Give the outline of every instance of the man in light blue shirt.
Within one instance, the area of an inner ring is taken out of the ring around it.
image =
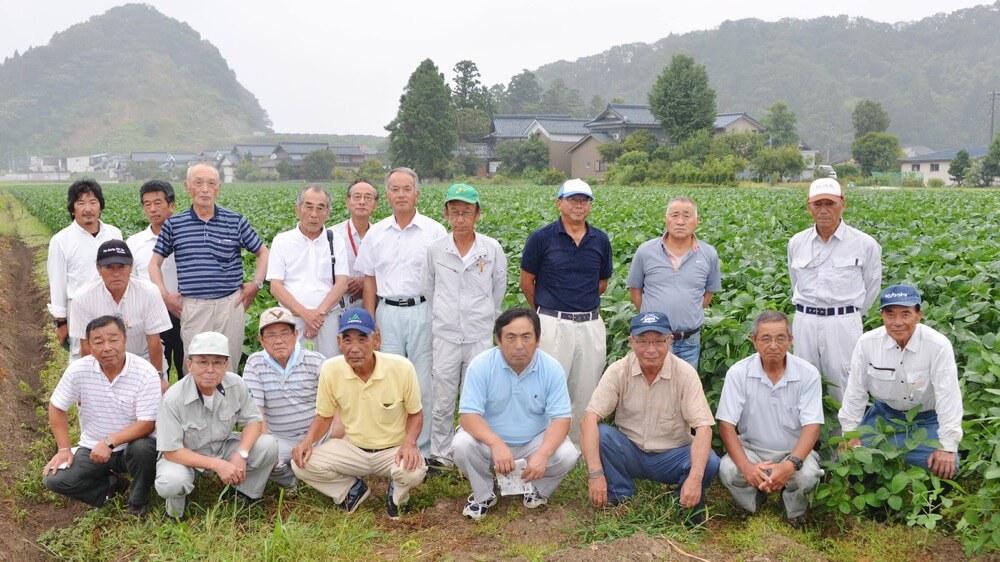
[[[473,491],[462,514],[477,521],[497,502],[491,470],[506,476],[515,470],[516,459],[527,460],[520,478],[533,484],[532,491],[524,494],[523,503],[529,510],[542,506],[576,463],[579,453],[568,439],[572,411],[564,371],[554,358],[538,349],[541,327],[538,315],[532,310],[517,308],[502,313],[495,322],[494,330],[497,346],[480,354],[469,365],[459,404],[460,428],[453,439],[453,457],[456,464],[470,481]]]

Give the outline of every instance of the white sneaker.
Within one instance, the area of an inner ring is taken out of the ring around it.
[[[463,516],[476,520],[480,519],[488,513],[488,508],[496,505],[498,500],[496,495],[494,494],[485,502],[477,502],[475,499],[474,494],[470,494],[468,498],[468,504],[463,510]]]
[[[531,492],[524,494],[523,499],[523,505],[529,509],[534,509],[547,504],[547,499],[539,494],[537,490],[533,488]]]

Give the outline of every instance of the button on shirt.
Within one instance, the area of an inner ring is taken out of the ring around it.
[[[375,369],[367,381],[361,381],[343,356],[337,356],[322,363],[316,406],[316,414],[331,419],[339,410],[348,441],[358,447],[369,449],[383,449],[401,445],[405,436],[405,426],[408,415],[415,414],[421,411],[420,392],[415,369],[408,359],[398,355],[375,352]]]
[[[130,236],[126,241],[133,256],[132,277],[146,281],[150,281],[148,268],[158,236],[152,232],[151,226],[146,229]],[[175,259],[173,254],[162,261],[161,272],[164,284],[169,292],[177,292],[177,277]]]
[[[149,282],[131,277],[120,302],[116,302],[101,278],[83,289],[71,303],[71,313],[68,319],[69,336],[82,339],[86,337],[86,327],[89,322],[103,315],[119,316],[126,324],[126,350],[149,361],[149,351],[146,335],[159,334],[172,328],[172,324],[168,312],[157,287]]]
[[[71,363],[64,373],[52,394],[50,401],[56,408],[65,411],[75,404],[79,404],[78,413],[79,425],[81,432],[79,446],[91,449],[108,436],[137,421],[157,421],[157,412],[161,397],[160,378],[153,366],[138,356],[126,352],[123,370],[110,382],[93,356],[85,356]],[[126,443],[115,446],[115,451],[124,450]]]
[[[170,387],[161,402],[157,420],[157,450],[161,452],[175,451],[185,448],[199,454],[216,457],[221,455],[225,441],[231,437],[239,439],[239,433],[233,433],[237,425],[244,427],[262,421],[260,412],[245,383],[237,374],[226,372],[221,383],[225,393],[215,390],[210,404],[202,402],[193,376],[188,375]]]
[[[349,277],[362,277],[365,275],[357,270],[355,265],[357,256],[363,241],[363,237],[356,229],[351,219],[348,219],[329,228],[334,232],[341,235],[344,239],[347,256],[348,272]],[[350,297],[350,295],[345,293],[344,299],[348,309],[362,304],[360,299],[356,301]]]
[[[459,414],[476,414],[484,418],[491,430],[508,445],[523,445],[544,432],[554,419],[571,419],[571,405],[564,371],[555,359],[539,349],[523,372],[519,375],[508,365],[499,348],[493,347],[474,358],[468,366],[459,403]]]
[[[394,216],[390,216],[374,224],[366,235],[359,251],[355,266],[360,274],[376,276],[377,296],[389,298],[412,298],[421,296],[423,269],[426,265],[427,249],[432,243],[447,235],[445,228],[435,221],[417,212],[411,222],[404,228],[400,228]]]
[[[460,344],[490,339],[494,322],[500,311],[507,287],[507,258],[499,243],[491,237],[476,233],[474,244],[464,257],[460,256],[452,235],[447,236],[435,242],[428,248],[422,293],[432,305],[434,337],[453,343]]]
[[[856,430],[867,406],[869,396],[903,413],[919,405],[921,411],[935,410],[939,425],[938,437],[944,451],[955,452],[964,433],[961,426],[963,405],[953,348],[947,337],[926,325],[918,324],[905,349],[901,349],[883,326],[863,334],[854,350],[849,377],[842,406],[838,416],[844,432]]]
[[[814,226],[794,235],[788,243],[787,259],[793,294],[793,303],[805,306],[830,307],[855,306],[864,314],[868,311],[880,291],[882,275],[881,246],[870,236],[841,222],[828,242],[824,243]]]
[[[680,257],[676,268],[670,260],[662,237],[644,242],[638,249],[631,263],[627,284],[629,288],[642,289],[642,299],[640,312],[666,312],[674,331],[687,331],[701,326],[704,320],[704,296],[706,292],[714,293],[721,290],[721,273],[718,255],[714,247],[700,240],[695,240],[691,251]]]
[[[317,391],[320,369],[325,358],[319,353],[305,349],[296,343],[296,348],[288,362],[287,369],[283,369],[263,350],[249,356],[242,376],[256,403],[263,410],[269,433],[285,439],[298,441],[305,435],[315,415]]]
[[[560,219],[533,232],[526,241],[521,260],[521,270],[536,276],[534,302],[535,306],[568,312],[581,312],[592,311],[600,306],[599,282],[611,278],[613,270],[612,250],[609,238],[604,232],[588,224],[586,233],[578,246],[565,229]]]
[[[241,288],[243,281],[243,267],[241,248],[255,254],[263,244],[245,217],[222,207],[216,205],[214,214],[207,222],[199,218],[192,207],[185,211],[169,217],[163,226],[153,251],[164,258],[175,254],[179,291],[182,296],[205,299],[217,299],[230,295]]]
[[[310,239],[297,227],[291,230],[277,234],[273,239],[268,259],[267,280],[282,280],[286,288],[300,304],[307,308],[314,309],[320,305],[332,289],[334,282],[334,274],[347,277],[349,266],[344,240],[338,233],[333,233],[333,254],[337,263],[331,266],[331,245],[324,229],[316,239]]]
[[[610,365],[600,380],[586,409],[602,419],[614,412],[616,424],[625,436],[643,451],[657,453],[689,445],[693,440],[691,428],[714,425],[714,420],[697,373],[689,364],[669,353],[652,384],[647,383],[634,352],[629,352],[626,356]]]
[[[74,220],[71,224],[54,235],[50,240],[47,261],[50,291],[50,302],[47,309],[54,318],[67,318],[69,303],[80,289],[99,278],[96,266],[97,250],[102,243],[114,239],[122,240],[122,235],[118,228],[101,222],[96,236],[86,231]]]
[[[763,369],[760,355],[756,353],[732,365],[727,372],[716,416],[717,420],[728,422],[736,426],[741,437],[752,446],[778,451],[791,451],[795,446],[805,425],[824,423],[821,380],[818,370],[806,361],[787,353],[785,371],[778,383],[772,383]]]

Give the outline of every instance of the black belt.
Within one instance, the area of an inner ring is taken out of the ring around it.
[[[414,298],[395,300],[380,297],[382,301],[389,305],[393,306],[402,307],[410,307],[426,302],[426,299],[423,295],[418,298]]]
[[[381,448],[375,449],[371,449],[360,447],[356,447],[359,449],[367,453],[376,453],[384,451],[390,449],[394,448],[392,447]]]
[[[587,312],[564,312],[542,307],[537,307],[537,313],[555,317],[559,319],[568,320],[575,322],[584,322],[598,319],[600,318],[599,309]]]
[[[700,326],[695,328],[687,331],[679,332],[673,332],[672,335],[674,341],[680,341],[688,339],[700,332]]]
[[[808,314],[822,316],[831,316],[855,313],[858,309],[854,306],[838,307],[831,307],[827,308],[821,307],[808,307],[797,304],[795,305],[796,311]]]

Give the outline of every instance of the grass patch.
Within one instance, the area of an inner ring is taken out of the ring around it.
[[[653,537],[660,536],[688,539],[693,534],[701,531],[688,529],[683,522],[684,515],[671,487],[647,480],[638,480],[637,485],[637,493],[633,498],[615,507],[594,511],[593,517],[580,516],[576,531],[577,536],[583,543],[606,542],[631,536],[641,532]]]
[[[873,562],[890,562],[909,559],[914,560],[919,558],[919,554],[927,550],[932,533],[926,529],[897,525],[887,525],[868,520],[864,520],[853,525],[846,534],[827,537],[820,540],[819,547],[830,559],[839,562],[850,562],[863,559]]]

